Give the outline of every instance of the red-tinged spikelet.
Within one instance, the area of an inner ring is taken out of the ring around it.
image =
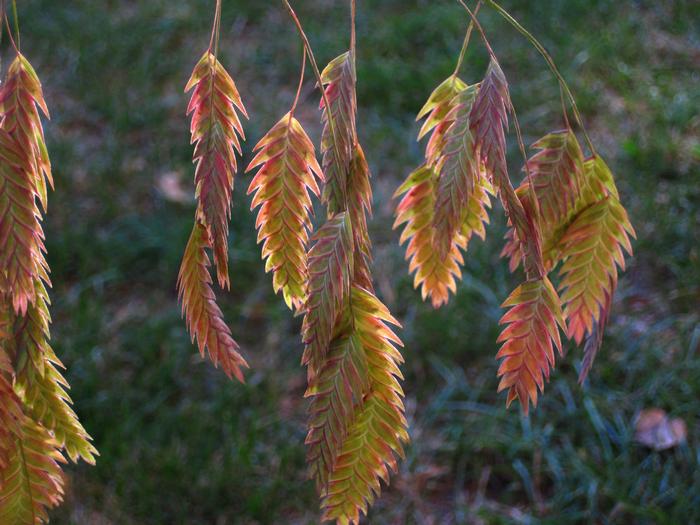
[[[258,231],[258,243],[263,242],[262,256],[266,261],[266,271],[273,271],[273,287],[276,293],[281,290],[287,306],[298,311],[304,305],[306,298],[307,269],[306,252],[312,226],[311,222],[312,206],[309,191],[318,197],[319,191],[316,179],[323,180],[323,174],[315,156],[313,144],[298,121],[289,112],[262,138],[255,148],[257,152],[246,171],[261,166],[248,188],[248,194],[255,193],[250,210],[260,207],[256,223]]]
[[[231,208],[231,198],[237,166],[236,153],[241,154],[240,140],[245,138],[239,117],[239,112],[247,118],[247,114],[234,81],[211,52],[207,50],[196,65],[185,89],[186,93],[193,90],[187,113],[191,118],[191,142],[195,144],[193,160],[196,165],[195,178],[198,220],[207,228],[211,240],[218,281],[222,288],[229,287],[228,266],[228,226]]]
[[[37,204],[38,199],[45,211],[47,206],[47,186],[52,185],[51,166],[45,144],[39,109],[48,117],[48,110],[44,101],[40,82],[33,68],[23,56],[19,54],[8,70],[5,82],[0,89],[0,226],[0,270],[3,274],[4,287],[11,298],[15,311],[23,314],[34,300],[34,280],[41,277],[48,282],[48,267],[44,257],[44,236],[41,224],[41,212]]]
[[[185,250],[178,277],[178,295],[192,340],[196,339],[200,353],[204,357],[206,349],[215,367],[219,365],[228,377],[235,376],[239,381],[244,382],[242,368],[249,366],[238,352],[239,347],[232,337],[230,330],[223,320],[223,315],[217,304],[212,287],[212,281],[209,271],[209,259],[205,250],[212,247],[207,230],[202,224],[196,221]]]
[[[474,86],[470,86],[459,93],[452,109],[445,119],[451,123],[445,135],[443,147],[437,162],[439,178],[436,190],[436,197],[434,223],[434,242],[440,256],[444,258],[453,244],[455,235],[459,233],[471,195],[480,176],[480,166],[474,151],[474,141],[469,118],[478,88]]]
[[[424,165],[411,174],[397,190],[394,197],[404,196],[397,206],[394,229],[405,223],[400,239],[401,244],[407,241],[406,258],[409,262],[409,273],[415,272],[414,281],[414,288],[420,287],[423,300],[430,298],[434,309],[447,303],[450,291],[456,292],[456,280],[461,278],[461,267],[463,260],[459,244],[462,238],[456,235],[450,250],[443,259],[435,249],[433,242],[434,238],[435,190],[437,183],[437,175],[433,169]]]
[[[369,290],[373,290],[371,270],[372,256],[371,250],[372,246],[369,235],[367,219],[372,213],[372,193],[370,181],[371,173],[362,147],[358,142],[354,151],[353,159],[350,166],[348,182],[348,211],[353,226],[354,248],[354,270],[353,283]]]
[[[395,345],[402,346],[401,341],[389,327],[388,323],[398,326],[398,322],[391,316],[387,308],[370,292],[354,285],[351,298],[351,312],[354,328],[353,335],[364,354],[362,366],[366,366],[367,381],[352,385],[355,393],[353,399],[361,398],[361,404],[353,408],[353,418],[348,420],[344,438],[337,448],[337,454],[329,475],[326,489],[322,494],[323,520],[332,520],[342,524],[359,524],[360,513],[366,514],[368,507],[380,493],[381,488],[380,479],[389,484],[389,473],[397,471],[397,457],[404,458],[403,445],[409,440],[403,402],[403,391],[399,383],[402,376],[398,366],[404,361]]]
[[[327,204],[330,215],[347,210],[347,190],[348,172],[353,156],[353,152],[357,139],[355,120],[356,110],[355,73],[354,58],[352,52],[346,52],[332,60],[322,72],[321,78],[330,108],[326,108],[324,100],[321,100],[323,130],[321,140],[322,164],[326,182],[323,192],[323,201]]]
[[[21,401],[14,391],[12,384],[12,378],[14,371],[8,355],[5,349],[5,343],[8,333],[4,331],[0,335],[3,345],[0,349],[0,487],[2,484],[2,473],[7,466],[12,450],[15,437],[21,434],[21,423],[23,416]],[[5,314],[9,313],[9,308],[5,307],[5,312],[0,312],[3,317],[8,318]]]
[[[426,147],[426,162],[430,165],[436,164],[437,160],[443,149],[445,135],[452,121],[451,114],[456,102],[456,95],[467,88],[467,84],[454,75],[444,81],[432,92],[424,106],[420,110],[416,118],[417,121],[427,117],[420,130],[418,136],[419,141],[432,130],[432,134]]]
[[[524,414],[528,413],[530,401],[536,408],[538,397],[538,390],[543,393],[545,380],[549,379],[550,371],[555,365],[554,347],[562,353],[559,329],[565,330],[560,303],[555,289],[547,278],[545,277],[538,280],[528,281],[519,286],[501,306],[510,310],[501,319],[500,324],[507,325],[497,340],[503,344],[496,357],[502,360],[498,372],[500,379],[498,391],[508,389],[507,405],[518,397]]]
[[[63,500],[64,480],[60,465],[66,462],[61,453],[59,445],[48,430],[28,417],[22,417],[20,432],[13,440],[9,451],[7,467],[3,471],[0,486],[0,523],[5,524],[32,525],[48,522],[47,510],[55,507]]]
[[[583,183],[583,154],[575,135],[571,129],[546,134],[531,146],[538,150],[528,161],[529,172],[538,202],[541,214],[542,226],[548,229],[566,219],[574,208],[579,197]]]
[[[26,408],[25,412],[44,427],[51,431],[59,446],[65,450],[69,458],[76,463],[80,458],[90,464],[94,464],[97,451],[90,442],[91,438],[80,423],[71,406],[71,400],[67,393],[68,384],[59,370],[63,365],[54,352],[49,342],[50,338],[49,326],[50,322],[48,291],[41,281],[37,281],[35,293],[37,298],[34,304],[30,305],[25,317],[21,322],[23,327],[8,345],[14,352],[17,365],[15,388]]]
[[[309,277],[307,301],[305,307],[305,315],[302,327],[302,339],[305,346],[302,362],[308,366],[309,383],[318,372],[327,355],[337,320],[349,298],[353,261],[353,236],[351,220],[347,213],[339,213],[329,219],[312,237],[313,245],[308,254],[308,269]]]
[[[595,326],[601,319],[606,317],[617,280],[617,266],[624,271],[625,265],[623,249],[631,256],[632,250],[629,236],[636,236],[625,210],[618,200],[611,195],[582,211],[568,228],[561,241],[563,264],[560,270],[562,294],[568,326],[567,336],[580,344],[586,334],[592,334]]]
[[[508,125],[508,115],[512,108],[506,78],[497,61],[492,58],[473,105],[470,117],[470,124],[474,137],[475,151],[491,176],[493,184],[516,231],[518,237],[522,242],[526,274],[534,278],[540,277],[545,274],[542,259],[540,233],[535,222],[533,211],[525,207],[518,197],[510,181],[507,170],[505,132]]]

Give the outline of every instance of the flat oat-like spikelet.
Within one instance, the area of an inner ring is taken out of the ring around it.
[[[396,209],[396,219],[393,226],[395,228],[405,224],[400,240],[401,245],[407,241],[406,258],[409,262],[409,273],[415,272],[414,281],[414,288],[420,287],[423,300],[430,298],[434,309],[447,303],[450,291],[456,292],[456,279],[461,278],[461,266],[464,262],[460,249],[466,246],[465,239],[460,235],[456,235],[448,252],[445,257],[441,257],[434,245],[435,188],[437,184],[437,175],[433,168],[423,165],[411,174],[397,190],[393,197],[403,196]]]
[[[3,347],[0,347],[0,488],[2,485],[2,473],[8,464],[10,455],[13,449],[15,437],[21,434],[21,423],[23,416],[21,402],[14,391],[12,384],[12,376],[14,372],[13,368],[4,346],[8,333],[3,330],[2,337]]]
[[[214,55],[209,49],[196,65],[184,91],[193,90],[187,112],[191,117],[191,142],[195,145],[193,160],[196,165],[195,178],[198,218],[207,229],[211,240],[218,281],[222,288],[229,287],[228,266],[228,226],[231,208],[231,198],[237,166],[236,153],[241,154],[240,140],[245,138],[238,114],[247,115],[235,83]]]
[[[372,213],[372,192],[370,182],[371,173],[362,146],[357,142],[354,152],[353,159],[350,166],[348,182],[348,210],[353,226],[354,248],[354,270],[353,283],[373,291],[373,286],[370,266],[372,261],[371,242],[369,235],[367,219]]]
[[[545,274],[542,260],[540,234],[536,226],[533,214],[526,208],[518,197],[511,183],[507,172],[505,131],[508,124],[508,115],[512,108],[506,78],[497,61],[492,58],[473,105],[470,117],[470,124],[474,137],[475,150],[491,176],[493,184],[499,195],[508,216],[520,240],[526,240],[523,244],[525,269],[528,276],[539,277]]]
[[[325,91],[325,98],[331,107],[327,108],[323,99],[321,103],[323,128],[321,139],[322,165],[326,183],[323,193],[323,201],[327,204],[330,215],[347,210],[347,186],[348,172],[353,156],[353,149],[357,141],[355,118],[356,110],[355,71],[353,52],[346,52],[332,60],[321,73],[321,78]]]
[[[352,290],[351,307],[355,336],[365,355],[369,383],[352,384],[357,397],[362,393],[362,403],[354,409],[354,416],[348,427],[329,476],[327,489],[322,495],[323,520],[335,520],[339,524],[358,524],[360,513],[365,513],[381,490],[380,479],[388,484],[390,472],[397,470],[397,456],[403,458],[403,444],[409,440],[403,402],[403,391],[399,383],[402,376],[398,366],[404,361],[395,346],[402,343],[386,323],[398,325],[385,306],[370,292],[354,285]]]
[[[473,133],[470,128],[470,114],[478,88],[470,85],[458,94],[454,106],[445,119],[452,122],[445,134],[444,144],[438,160],[439,180],[437,186],[434,223],[435,227],[435,245],[441,257],[445,257],[452,246],[455,235],[460,231],[466,209],[475,185],[480,176],[480,164],[475,154]]]
[[[510,309],[501,319],[500,324],[507,325],[497,340],[503,344],[496,357],[502,360],[498,372],[500,379],[498,391],[508,389],[507,405],[518,397],[523,411],[527,415],[530,401],[536,407],[538,399],[538,391],[544,391],[544,382],[549,379],[550,370],[555,364],[554,346],[560,353],[562,352],[559,329],[566,330],[557,293],[546,276],[538,280],[528,281],[519,286],[501,306]]]
[[[629,236],[636,236],[625,210],[615,196],[609,195],[581,212],[567,229],[561,243],[564,263],[560,271],[563,292],[562,299],[565,305],[565,314],[568,324],[567,336],[580,344],[585,334],[592,334],[594,326],[600,321],[601,315],[606,317],[617,281],[617,266],[624,271],[625,265],[623,249],[631,256],[632,250]]]
[[[64,448],[69,458],[76,463],[79,458],[94,465],[97,451],[90,442],[91,438],[80,423],[71,406],[71,400],[67,393],[68,384],[59,371],[63,366],[51,347],[49,342],[50,336],[49,329],[50,317],[48,308],[49,302],[47,290],[41,281],[36,281],[36,301],[29,308],[24,319],[16,321],[23,329],[17,331],[11,344],[18,362],[15,388],[27,409],[27,414],[47,429],[51,431],[59,447]]]
[[[539,150],[528,161],[529,171],[539,204],[544,229],[549,229],[568,217],[570,212],[575,208],[583,183],[583,154],[575,135],[571,130],[567,130],[550,133],[533,144],[532,148]]]
[[[4,274],[5,287],[11,298],[15,312],[25,313],[28,305],[34,301],[34,278],[46,275],[48,268],[44,256],[44,236],[40,221],[41,214],[36,201],[40,201],[45,211],[47,206],[47,186],[52,184],[51,168],[45,144],[39,109],[48,117],[48,110],[44,101],[40,82],[31,64],[19,53],[8,70],[6,79],[0,90],[0,216],[0,269]]]
[[[353,236],[351,220],[348,214],[344,212],[331,217],[313,236],[313,245],[308,254],[308,265],[309,279],[306,311],[302,327],[302,339],[305,346],[302,362],[307,366],[310,383],[327,356],[337,320],[349,298],[353,257]]]
[[[319,191],[316,179],[323,180],[323,174],[315,156],[314,146],[298,121],[289,112],[262,138],[255,148],[257,153],[248,167],[248,171],[260,166],[248,189],[248,194],[256,192],[250,209],[259,208],[256,224],[258,231],[258,242],[263,242],[262,256],[266,260],[266,271],[273,271],[273,287],[276,293],[281,290],[287,306],[298,311],[304,304],[306,299],[307,268],[306,253],[311,225],[312,206],[309,191],[318,197]]]
[[[428,164],[434,165],[443,148],[445,134],[450,126],[452,120],[448,118],[456,102],[456,96],[462,91],[467,88],[467,84],[454,75],[444,81],[432,92],[424,106],[420,110],[416,118],[417,122],[427,116],[417,136],[419,141],[432,130],[432,134],[426,147],[426,160]]]
[[[196,339],[200,353],[204,357],[206,349],[215,367],[219,365],[228,377],[235,376],[239,381],[244,382],[242,368],[249,366],[238,352],[238,346],[232,337],[230,330],[223,320],[223,315],[215,300],[209,268],[209,259],[205,250],[211,247],[208,231],[201,223],[195,222],[181,265],[178,278],[178,294],[192,339]]]
[[[28,525],[48,523],[47,511],[60,503],[63,497],[64,480],[60,465],[66,461],[60,452],[58,444],[49,431],[27,417],[22,417],[20,435],[15,437],[8,455],[8,465],[3,471],[0,486],[0,523],[11,525]]]

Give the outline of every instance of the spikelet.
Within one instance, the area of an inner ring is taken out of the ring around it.
[[[372,255],[371,251],[372,247],[368,228],[367,219],[372,213],[372,192],[370,182],[371,174],[362,146],[357,142],[349,171],[348,186],[348,211],[353,227],[354,249],[354,268],[353,283],[373,292],[373,287],[371,271]]]
[[[565,304],[565,316],[568,323],[567,336],[580,344],[586,334],[592,335],[595,326],[601,319],[606,317],[617,281],[617,267],[624,271],[625,265],[623,249],[631,256],[632,250],[629,236],[636,236],[625,210],[617,199],[611,195],[582,211],[568,228],[561,242],[564,263],[560,270],[562,278],[561,287],[563,291],[562,299]]]
[[[403,391],[399,383],[402,376],[398,366],[404,361],[395,345],[401,346],[401,342],[386,323],[398,325],[385,306],[370,292],[354,285],[351,298],[351,312],[354,329],[353,336],[365,355],[368,383],[352,383],[356,400],[361,394],[361,404],[353,408],[353,419],[346,420],[345,436],[337,447],[337,454],[328,479],[327,489],[322,493],[323,520],[334,520],[339,524],[359,523],[360,513],[364,513],[381,491],[380,479],[388,484],[390,472],[397,470],[397,457],[404,458],[403,445],[409,440],[403,402]]]
[[[583,183],[583,154],[574,133],[569,129],[550,133],[533,144],[532,148],[539,150],[528,161],[529,171],[538,201],[544,227],[555,225],[568,217],[571,210],[575,208]]]
[[[41,114],[49,116],[39,79],[26,58],[19,53],[8,70],[6,79],[0,90],[0,427],[0,524],[30,524],[47,522],[47,510],[57,505],[63,499],[63,477],[60,466],[64,462],[63,449],[74,462],[81,458],[89,463],[94,463],[97,452],[70,405],[67,383],[57,369],[62,366],[49,344],[49,302],[47,290],[49,269],[45,259],[44,236],[41,226],[42,212],[47,210],[48,188],[53,186],[51,167],[41,122]]]
[[[353,156],[353,149],[357,141],[355,122],[356,106],[354,58],[352,52],[346,52],[332,60],[321,73],[321,78],[325,91],[325,98],[330,106],[325,108],[325,101],[321,101],[323,129],[321,139],[322,165],[326,180],[326,184],[323,193],[323,202],[327,204],[329,213],[333,214],[347,210],[347,190],[348,172]]]
[[[215,300],[209,268],[209,259],[205,250],[212,247],[208,232],[202,224],[195,222],[184,255],[178,277],[178,295],[192,340],[196,339],[200,354],[204,357],[207,350],[210,359],[215,366],[220,365],[225,374],[229,377],[235,376],[239,381],[244,382],[242,368],[249,367],[238,351],[239,347],[232,337],[230,330],[223,320],[223,315]]]
[[[41,225],[41,213],[36,201],[40,202],[45,211],[47,206],[47,185],[52,185],[51,168],[45,144],[39,109],[48,117],[48,110],[44,101],[40,82],[33,68],[22,55],[18,54],[8,70],[5,82],[0,89],[0,112],[2,116],[0,123],[0,269],[3,274],[4,287],[11,298],[15,311],[24,315],[29,304],[34,302],[34,279],[41,278],[47,279],[48,266],[45,260],[44,234]]]
[[[185,88],[186,93],[193,89],[187,112],[191,117],[191,143],[195,144],[193,160],[196,165],[195,178],[198,220],[207,228],[211,240],[219,285],[224,289],[230,286],[228,274],[228,227],[231,209],[231,198],[237,166],[236,153],[241,154],[240,140],[245,138],[239,117],[239,112],[247,118],[247,114],[234,81],[213,54],[208,49],[196,65]]]
[[[444,145],[437,161],[439,172],[439,181],[437,185],[434,222],[434,242],[440,256],[444,258],[452,246],[454,237],[460,230],[466,209],[475,185],[480,175],[480,167],[474,151],[474,138],[470,128],[470,114],[478,89],[474,86],[470,86],[457,95],[454,106],[445,118],[451,123],[445,134]]]
[[[405,224],[400,240],[400,245],[408,241],[406,249],[406,258],[409,262],[409,273],[415,272],[414,281],[414,288],[420,287],[423,300],[430,299],[435,309],[448,302],[450,291],[454,293],[456,289],[456,280],[461,278],[461,266],[464,261],[457,242],[453,242],[449,253],[443,259],[433,247],[434,232],[433,225],[435,210],[435,188],[437,184],[437,175],[433,168],[423,165],[411,174],[397,190],[393,197],[403,196],[397,207],[394,228]]]
[[[506,78],[497,61],[492,57],[485,76],[473,105],[470,117],[470,124],[474,137],[475,151],[488,171],[509,218],[523,247],[525,271],[529,277],[536,278],[543,276],[545,272],[542,260],[540,231],[536,227],[533,211],[525,207],[517,195],[511,183],[507,172],[505,131],[508,125],[508,115],[512,109]]]
[[[502,360],[498,372],[500,379],[498,391],[508,389],[507,405],[518,398],[524,413],[528,413],[530,401],[536,407],[538,399],[538,390],[543,393],[545,380],[549,379],[551,369],[555,364],[554,347],[561,355],[562,350],[559,329],[565,330],[559,298],[554,288],[546,276],[541,279],[525,282],[516,289],[501,306],[510,309],[500,320],[500,324],[507,324],[497,340],[503,344],[496,357]]]
[[[456,95],[467,88],[467,84],[456,76],[452,75],[445,80],[432,92],[424,106],[420,110],[416,118],[417,121],[427,117],[420,129],[418,136],[419,142],[424,136],[433,131],[426,147],[426,162],[430,165],[435,165],[444,145],[444,137],[452,122],[451,113],[456,103]]]
[[[281,290],[287,306],[298,311],[304,305],[306,298],[307,269],[306,252],[311,226],[312,205],[309,192],[319,195],[316,178],[323,180],[323,174],[315,156],[313,144],[298,121],[289,112],[262,138],[255,148],[257,152],[246,171],[261,167],[249,185],[248,194],[255,193],[250,210],[260,207],[256,223],[258,231],[258,243],[263,242],[262,256],[266,260],[266,271],[273,271],[273,287],[276,293]]]
[[[80,423],[71,406],[71,401],[66,391],[69,385],[58,370],[64,367],[55,354],[49,343],[50,334],[49,329],[50,317],[48,309],[49,300],[47,291],[43,283],[37,280],[35,293],[37,298],[34,304],[30,306],[24,319],[17,320],[16,325],[21,326],[22,330],[17,330],[13,339],[7,343],[7,348],[11,348],[17,362],[15,389],[25,406],[25,413],[29,415],[38,423],[52,432],[58,447],[63,448],[71,460],[77,462],[80,458],[90,464],[94,464],[97,451],[90,442],[91,438]]]
[[[328,354],[336,323],[349,298],[353,264],[353,234],[350,216],[344,212],[331,217],[313,236],[313,244],[308,255],[308,270],[309,276],[308,293],[302,329],[302,338],[305,348],[302,360],[303,364],[308,366],[309,382],[318,373]]]
[[[47,510],[56,506],[62,501],[64,490],[64,480],[60,465],[66,462],[59,449],[59,445],[48,430],[27,417],[22,417],[20,427],[20,434],[13,438],[9,452],[7,466],[0,477],[0,523],[11,525],[31,525],[48,522]]]

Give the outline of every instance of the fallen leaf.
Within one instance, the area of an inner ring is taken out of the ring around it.
[[[687,428],[686,424],[682,419],[678,418],[671,419],[663,409],[656,408],[642,410],[636,418],[635,427],[635,440],[645,446],[658,451],[665,450],[677,446],[686,441],[687,435]]]

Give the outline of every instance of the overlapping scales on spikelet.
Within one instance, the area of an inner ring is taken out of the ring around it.
[[[8,70],[5,82],[0,89],[0,211],[0,271],[3,275],[3,287],[11,298],[14,309],[20,313],[26,312],[28,305],[34,301],[34,280],[39,277],[48,280],[48,267],[44,257],[44,236],[41,225],[41,212],[37,204],[37,199],[46,211],[47,205],[47,186],[52,185],[51,168],[41,123],[40,110],[48,117],[49,113],[43,98],[41,85],[33,68],[22,55],[18,54]]]
[[[347,213],[339,213],[329,219],[314,235],[312,239],[313,245],[308,254],[308,267],[309,279],[307,301],[305,307],[306,311],[302,327],[302,339],[305,346],[302,362],[308,366],[309,383],[318,372],[328,353],[336,322],[349,298],[353,263],[353,234],[351,220]]]
[[[529,404],[537,405],[538,393],[544,391],[544,382],[549,379],[550,371],[555,365],[554,347],[561,353],[561,342],[558,328],[565,329],[559,298],[554,288],[546,276],[538,280],[528,281],[519,286],[501,306],[510,310],[502,318],[499,324],[507,324],[497,340],[503,344],[496,357],[502,360],[498,372],[500,379],[498,391],[508,389],[507,405],[518,398],[524,413],[528,414]]]
[[[206,227],[196,221],[186,247],[177,282],[179,298],[192,340],[196,339],[200,353],[204,357],[206,349],[214,366],[220,365],[228,377],[235,376],[239,381],[244,382],[242,368],[249,366],[238,352],[239,347],[232,337],[230,330],[223,320],[223,315],[215,300],[209,268],[209,259],[205,250],[212,247]]]
[[[71,406],[71,400],[67,393],[68,384],[59,371],[63,366],[55,354],[49,343],[50,335],[49,329],[50,317],[48,309],[49,302],[47,290],[42,282],[36,281],[36,302],[30,305],[25,317],[16,321],[16,326],[21,326],[7,346],[13,350],[17,363],[15,389],[26,407],[26,412],[38,423],[52,432],[58,446],[64,449],[72,461],[82,460],[94,465],[97,451],[90,442],[91,438],[80,423]]]
[[[525,271],[528,276],[535,278],[540,277],[545,274],[542,259],[540,234],[536,226],[533,211],[526,208],[518,197],[511,183],[507,172],[505,131],[508,125],[508,115],[512,108],[506,78],[497,61],[492,58],[473,105],[470,117],[470,124],[474,137],[475,149],[490,175],[508,216],[514,227],[518,238],[523,242]]]
[[[478,88],[473,85],[456,94],[454,106],[444,119],[452,122],[445,134],[444,145],[437,161],[439,176],[436,192],[434,227],[434,242],[440,256],[444,258],[453,245],[454,236],[459,232],[475,184],[480,176],[479,163],[474,150],[474,139],[470,126],[470,114]]]
[[[312,206],[309,191],[318,197],[319,189],[315,178],[323,180],[323,174],[315,156],[313,144],[297,119],[288,113],[262,138],[255,148],[257,153],[248,167],[248,171],[260,166],[248,189],[248,194],[255,192],[251,209],[259,208],[256,224],[258,231],[258,243],[263,242],[262,256],[266,261],[266,272],[273,271],[273,287],[276,293],[281,290],[287,306],[298,311],[304,304],[306,299],[307,268],[306,251],[312,226],[311,222]]]
[[[456,95],[468,87],[458,76],[453,75],[444,81],[432,92],[424,106],[420,110],[416,118],[417,121],[427,117],[420,130],[418,136],[419,141],[426,135],[433,131],[426,147],[426,162],[430,165],[435,165],[443,149],[445,135],[452,122],[451,113],[456,103]]]
[[[245,138],[238,113],[247,115],[235,83],[214,55],[208,49],[196,65],[184,91],[193,90],[187,112],[191,117],[191,142],[195,144],[193,160],[196,165],[195,178],[198,218],[207,229],[211,240],[218,281],[222,288],[229,286],[228,267],[228,226],[231,208],[231,197],[237,165],[236,154],[241,152],[240,140]]]
[[[404,413],[403,392],[399,382],[402,376],[398,366],[404,361],[395,345],[402,345],[400,341],[386,323],[398,325],[387,309],[372,293],[357,286],[352,287],[351,308],[354,330],[353,334],[365,355],[368,378],[368,383],[351,384],[356,396],[363,392],[360,405],[355,407],[353,417],[347,428],[345,437],[340,445],[328,479],[327,489],[322,494],[323,520],[335,520],[339,524],[359,523],[360,513],[365,513],[381,490],[380,479],[388,484],[390,472],[397,470],[397,457],[404,457],[403,444],[408,441],[407,422]]]
[[[320,493],[324,493],[327,487],[328,479],[339,450],[347,436],[348,427],[354,420],[357,407],[361,405],[364,397],[369,391],[369,378],[366,354],[359,337],[353,332],[347,335],[342,335],[333,340],[328,353],[318,374],[308,386],[305,396],[310,398],[308,429],[306,441],[308,448],[307,461],[309,465],[311,477],[315,480]]]
[[[539,204],[542,220],[546,225],[555,224],[565,219],[573,208],[580,193],[583,182],[583,154],[574,133],[569,129],[547,134],[531,146],[538,150],[528,161],[529,172]]]
[[[624,271],[625,265],[623,250],[632,255],[632,249],[629,237],[635,235],[625,210],[614,196],[610,195],[583,210],[569,227],[561,241],[563,265],[560,271],[562,278],[561,287],[563,291],[562,299],[565,305],[565,316],[568,323],[567,336],[580,344],[586,334],[592,334],[594,327],[600,320],[601,316],[606,317],[617,281],[617,267]]]
[[[57,506],[63,498],[64,480],[60,465],[66,462],[60,451],[60,446],[47,429],[38,424],[28,417],[21,417],[20,432],[12,441],[8,456],[8,463],[0,477],[0,524],[30,525],[48,522],[47,510]]]
[[[330,108],[326,108],[324,100],[321,101],[322,117],[323,126],[321,140],[322,165],[326,180],[326,184],[323,193],[323,201],[327,204],[330,215],[347,210],[347,193],[348,171],[353,158],[353,152],[357,139],[355,120],[356,110],[356,96],[355,87],[356,81],[354,59],[352,52],[346,52],[332,60],[322,72],[321,78]]]
[[[435,188],[437,184],[437,175],[433,168],[423,165],[411,174],[397,190],[394,197],[403,196],[397,207],[394,229],[405,223],[400,239],[401,244],[407,241],[406,258],[409,262],[409,273],[415,272],[414,281],[414,288],[420,287],[423,300],[430,298],[434,309],[447,303],[450,291],[454,293],[456,289],[456,279],[461,278],[461,266],[464,262],[460,249],[461,236],[455,236],[449,251],[443,259],[434,247],[434,242]]]
[[[372,291],[373,287],[371,271],[372,254],[367,219],[372,213],[372,192],[370,182],[371,173],[363,150],[359,142],[355,148],[352,162],[350,166],[348,182],[348,211],[353,227],[354,249],[354,270],[353,283]]]
[[[3,470],[7,467],[14,443],[15,437],[21,433],[21,423],[23,415],[21,402],[14,391],[12,384],[12,379],[14,371],[12,365],[4,347],[6,337],[7,333],[3,331],[1,336],[3,345],[0,349],[0,487],[2,483]],[[9,311],[9,307],[4,309]]]

